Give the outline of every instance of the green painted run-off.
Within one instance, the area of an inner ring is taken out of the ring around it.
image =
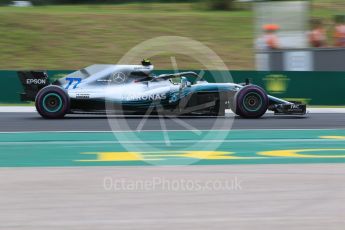
[[[12,133],[0,133],[0,167],[22,167],[45,166],[72,166],[137,165],[168,165],[191,164],[209,165],[220,164],[276,164],[299,163],[345,163],[345,139],[340,138],[345,135],[345,130],[237,130],[233,131],[203,131],[199,133],[191,132],[173,131],[164,133],[159,131],[141,132],[122,132],[116,134],[105,132],[82,133],[64,132]],[[129,161],[96,161],[99,152],[129,152],[140,152],[145,159]],[[239,159],[191,159],[182,155],[187,151],[214,151],[231,152],[230,156],[235,156]],[[260,156],[258,152],[278,150],[290,150],[292,149],[318,149],[311,152],[304,152],[300,154],[311,154],[316,157],[304,157]]]

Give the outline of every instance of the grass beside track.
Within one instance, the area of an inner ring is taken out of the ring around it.
[[[76,69],[94,63],[115,63],[131,48],[141,42],[154,37],[170,35],[188,37],[200,41],[215,51],[225,62],[229,69],[254,69],[253,46],[253,12],[246,10],[228,12],[203,10],[195,3],[150,3],[138,4],[101,5],[46,6],[28,8],[0,7],[0,69]],[[340,13],[342,8],[334,8],[334,4],[326,4],[319,0],[316,0],[313,9],[313,14],[330,20],[334,14]],[[177,60],[180,68],[200,68],[199,64],[190,58],[178,55]],[[170,55],[168,54],[152,60],[159,69],[171,68]]]

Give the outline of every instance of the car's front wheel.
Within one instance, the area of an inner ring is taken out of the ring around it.
[[[63,118],[70,108],[70,100],[68,95],[66,91],[62,88],[58,86],[53,85],[49,85],[40,90],[36,96],[35,105],[38,112],[42,117],[52,119]]]
[[[265,114],[268,108],[269,102],[269,100],[267,94],[264,89],[258,86],[252,85],[247,85],[240,89],[235,95],[233,104],[234,104],[233,112],[234,112],[238,115],[244,118],[258,118]]]

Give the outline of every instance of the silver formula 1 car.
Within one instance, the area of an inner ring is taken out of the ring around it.
[[[261,87],[247,83],[240,84],[230,83],[208,83],[194,72],[185,72],[157,75],[152,74],[153,66],[149,61],[145,60],[139,65],[92,65],[72,73],[50,84],[47,73],[35,71],[25,71],[17,72],[25,91],[21,95],[22,101],[35,101],[35,105],[38,112],[43,118],[61,118],[68,114],[77,113],[81,114],[92,113],[149,114],[159,114],[179,116],[184,115],[204,115],[225,116],[225,109],[230,109],[239,116],[246,118],[259,118],[269,109],[280,115],[305,115],[307,106],[296,102],[290,102],[268,95]]]

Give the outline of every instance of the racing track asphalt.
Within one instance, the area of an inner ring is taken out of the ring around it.
[[[37,113],[6,113],[4,112],[0,114],[0,132],[29,131],[110,131],[111,129],[107,117],[100,115],[68,115],[65,119],[53,120],[42,119]],[[339,113],[320,114],[316,113],[310,113],[304,117],[292,116],[276,116],[272,114],[267,114],[260,119],[243,119],[235,117],[232,128],[235,129],[338,129],[345,128],[345,114]],[[217,118],[211,117],[181,117],[178,119],[164,118],[165,129],[170,130],[181,130],[190,129],[207,130],[211,129],[216,130],[228,129],[230,126],[224,126],[224,122],[232,122],[231,114],[230,117]],[[109,119],[112,122],[116,122],[119,127],[117,131],[150,130],[162,130],[162,124],[157,117],[146,119],[140,116],[130,117],[124,117],[114,116]],[[218,119],[219,122],[214,122]]]
[[[277,165],[267,165],[190,166],[158,167],[78,167],[46,168],[0,168],[0,229],[51,230],[160,230],[164,229],[169,230],[183,229],[188,230],[224,230],[228,229],[249,230],[255,229],[260,230],[339,230],[344,229],[345,197],[344,175],[345,169],[343,164]]]

